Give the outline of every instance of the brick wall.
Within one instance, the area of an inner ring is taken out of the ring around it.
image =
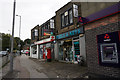
[[[88,70],[90,73],[94,73],[103,75],[110,76],[119,77],[120,71],[120,69],[118,68],[110,67],[100,66],[98,62],[98,55],[97,46],[96,35],[102,34],[106,33],[113,32],[120,30],[120,21],[118,24],[118,20],[120,15],[119,16],[117,15],[113,15],[115,16],[108,17],[97,21],[92,23],[90,23],[86,25],[85,24],[85,28],[86,32],[85,30],[86,40],[86,50],[87,60]]]
[[[90,30],[88,29],[96,28],[100,26],[104,26],[109,24],[112,23],[118,22],[118,20],[120,20],[120,19],[117,19],[120,17],[120,15],[116,14],[118,15],[114,15],[103,19],[101,19],[95,22],[91,23],[90,22],[90,26],[89,24],[85,26],[85,30]]]

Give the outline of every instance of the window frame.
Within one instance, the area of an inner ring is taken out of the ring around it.
[[[71,25],[73,25],[74,22],[73,22],[74,20],[73,20],[73,9],[72,8],[69,9],[64,12],[60,16],[61,17],[61,29],[62,29]],[[72,11],[72,23],[70,23],[70,11]],[[68,21],[67,20],[68,24],[66,24],[65,18],[68,17]],[[65,12],[68,12],[68,15],[67,16],[65,16]],[[63,20],[62,17],[64,18]],[[63,22],[65,22],[63,23]],[[64,17],[63,16],[64,16]],[[64,24],[64,25],[63,25]]]

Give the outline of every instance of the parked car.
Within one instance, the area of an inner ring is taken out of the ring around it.
[[[0,51],[0,56],[5,56],[9,53],[7,51]]]

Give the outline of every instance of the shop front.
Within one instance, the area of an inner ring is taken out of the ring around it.
[[[58,50],[59,54],[58,52],[59,56],[58,54],[59,58],[58,56],[59,61],[62,61],[74,63],[78,63],[78,59],[80,56],[84,56],[82,57],[86,58],[85,52],[85,38],[84,37],[85,37],[83,33],[83,27],[80,27],[80,28],[67,32],[56,36],[56,37],[58,44],[59,48],[58,46]],[[82,41],[81,40],[84,40],[84,42]],[[81,39],[83,38],[84,38],[84,39]],[[83,47],[84,49],[82,49]]]
[[[36,58],[41,59],[45,59],[49,62],[50,62],[54,55],[54,54],[53,50],[54,52],[53,48],[54,50],[53,41],[55,40],[55,36],[50,36],[50,38],[44,39],[40,41],[34,43],[37,45],[37,55],[38,57]]]
[[[51,51],[53,50],[53,46],[52,43],[47,43],[45,44],[41,44],[40,47],[39,52],[40,50],[39,55],[40,53],[39,58],[40,59],[48,59],[46,60],[51,61],[52,56],[51,58],[52,55],[50,54],[54,52]]]

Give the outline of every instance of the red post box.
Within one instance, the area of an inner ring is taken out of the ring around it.
[[[50,62],[51,62],[51,49],[49,47],[47,50],[47,61]]]

